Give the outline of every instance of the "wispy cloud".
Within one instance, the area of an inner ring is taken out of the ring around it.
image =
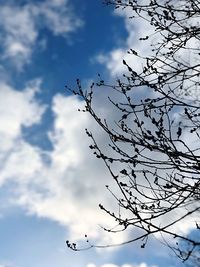
[[[16,3],[14,4],[9,4],[9,1],[5,4],[1,6],[0,13],[1,18],[0,23],[1,36],[1,41],[3,52],[1,59],[6,60],[10,60],[20,71],[24,65],[30,62],[32,54],[36,46],[37,42],[39,42],[39,33],[42,28],[46,28],[51,31],[55,35],[60,35],[66,37],[69,33],[74,31],[83,25],[82,20],[77,17],[73,11],[69,1],[65,0],[51,0],[49,1],[44,1],[37,3],[29,3],[22,6]]]

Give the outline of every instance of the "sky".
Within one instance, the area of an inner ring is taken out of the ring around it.
[[[103,5],[100,0],[0,0],[0,136],[0,257],[0,267],[108,267],[159,267],[184,266],[155,238],[150,240],[145,249],[140,248],[141,244],[137,243],[111,249],[99,250],[95,249],[79,252],[74,252],[67,248],[65,243],[67,239],[84,242],[85,233],[95,242],[106,243],[125,241],[130,233],[124,233],[116,237],[106,234],[100,227],[111,223],[109,218],[98,208],[99,203],[106,203],[110,208],[114,206],[112,197],[106,192],[105,185],[111,182],[102,163],[94,157],[88,147],[90,143],[85,133],[84,128],[91,129],[103,145],[104,138],[89,116],[76,111],[83,106],[83,102],[64,88],[66,84],[73,88],[78,77],[86,87],[97,78],[100,72],[106,79],[113,80],[120,76],[124,70],[122,62],[123,57],[128,60],[127,49],[137,47],[145,54],[147,48],[137,40],[140,33],[145,34],[149,29],[144,24],[140,24],[130,21],[128,12],[114,12],[113,8]],[[114,116],[107,106],[103,106],[106,93],[100,93],[96,101],[97,109],[105,115]]]

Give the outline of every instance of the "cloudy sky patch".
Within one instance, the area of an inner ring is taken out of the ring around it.
[[[101,211],[98,206],[102,202],[111,210],[117,207],[111,195],[106,189],[104,185],[113,183],[103,163],[96,159],[89,148],[90,142],[85,133],[85,127],[92,131],[100,144],[104,145],[106,140],[94,122],[87,114],[76,111],[83,107],[83,102],[76,96],[71,95],[64,87],[66,82],[70,82],[70,86],[75,86],[76,78],[80,77],[85,87],[92,80],[96,79],[97,73],[101,72],[110,80],[121,74],[124,68],[121,62],[123,58],[135,65],[136,61],[126,53],[130,47],[140,48],[141,53],[147,52],[145,45],[140,45],[136,37],[142,33],[146,35],[151,29],[143,30],[145,25],[135,23],[128,19],[129,14],[114,13],[112,9],[105,6],[98,0],[91,1],[49,0],[38,0],[36,1],[0,1],[1,5],[0,13],[1,51],[0,61],[2,72],[0,77],[0,198],[3,204],[0,213],[0,230],[3,247],[0,251],[0,262],[12,262],[12,266],[23,267],[55,266],[100,267],[143,267],[168,266],[171,261],[164,249],[157,250],[153,256],[151,248],[141,253],[140,243],[134,247],[134,251],[126,255],[128,250],[120,247],[112,250],[99,251],[94,249],[84,253],[75,253],[67,249],[65,240],[80,241],[87,246],[84,237],[86,233],[91,241],[103,244],[118,243],[125,241],[129,236],[128,232],[117,235],[108,235],[100,226],[115,226],[115,222]],[[97,92],[96,104],[98,112],[115,118],[115,111],[104,103],[107,92]],[[161,263],[164,254],[166,258],[166,264]]]

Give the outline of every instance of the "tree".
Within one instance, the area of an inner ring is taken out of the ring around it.
[[[160,40],[152,44],[150,55],[143,57],[139,52],[132,49],[128,51],[129,55],[139,59],[142,67],[140,72],[136,72],[132,66],[123,60],[127,70],[115,84],[108,84],[101,77],[97,83],[93,83],[88,91],[82,89],[81,83],[78,79],[76,90],[69,88],[73,93],[80,96],[85,102],[85,112],[89,113],[109,138],[106,151],[100,147],[92,133],[88,130],[85,131],[92,141],[92,145],[90,146],[97,158],[103,160],[111,176],[116,183],[121,193],[116,196],[108,186],[108,190],[114,195],[120,209],[118,213],[109,210],[101,204],[99,206],[118,223],[118,229],[104,229],[110,232],[125,231],[130,228],[140,230],[138,236],[125,242],[126,243],[142,240],[141,248],[144,248],[150,235],[159,234],[163,237],[163,241],[171,248],[178,257],[185,261],[194,253],[198,255],[200,248],[200,240],[176,231],[176,226],[189,220],[198,233],[200,229],[199,215],[200,205],[200,123],[199,82],[200,68],[199,60],[200,54],[200,30],[199,26],[200,6],[200,1],[196,0],[159,0],[105,0],[106,4],[113,4],[115,8],[128,9],[132,14],[131,19],[138,18],[149,23],[152,28],[152,33],[148,36],[140,37],[140,42],[155,40]],[[109,87],[119,94],[118,100],[109,99],[110,103],[119,115],[117,122],[111,122],[109,118],[103,118],[99,117],[93,106],[93,94],[96,87]],[[145,96],[138,100],[138,93],[143,88],[146,92]],[[67,245],[74,250],[78,250],[75,245],[67,241]],[[166,236],[170,237],[174,242],[166,241]],[[89,243],[89,248],[94,246]]]

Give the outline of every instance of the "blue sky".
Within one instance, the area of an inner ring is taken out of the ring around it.
[[[88,147],[89,143],[84,131],[86,127],[93,129],[94,133],[99,136],[99,141],[103,142],[104,138],[99,135],[99,131],[88,116],[76,111],[82,105],[81,101],[65,90],[65,84],[73,86],[77,77],[81,79],[86,87],[100,73],[106,78],[112,80],[119,76],[123,71],[122,58],[127,58],[126,50],[130,47],[139,46],[141,51],[146,51],[144,46],[138,43],[136,36],[141,33],[145,34],[148,28],[143,25],[131,22],[127,13],[115,13],[111,7],[104,6],[100,0],[18,0],[0,0],[0,49],[1,53],[0,58],[0,173],[0,267],[51,267],[55,266],[66,267],[119,267],[159,267],[182,266],[171,253],[156,240],[151,240],[145,249],[141,249],[139,243],[110,250],[99,251],[94,249],[84,252],[76,253],[66,248],[65,240],[69,238],[73,240],[81,240],[86,233],[94,240],[105,242],[122,241],[127,238],[126,234],[116,237],[107,236],[100,228],[99,224],[103,225],[109,223],[110,218],[106,217],[98,208],[98,204],[103,200],[108,206],[113,207],[112,199],[107,193],[104,186],[108,181],[104,166],[90,154]],[[102,94],[97,102],[97,108],[110,115],[109,110],[104,110]]]

